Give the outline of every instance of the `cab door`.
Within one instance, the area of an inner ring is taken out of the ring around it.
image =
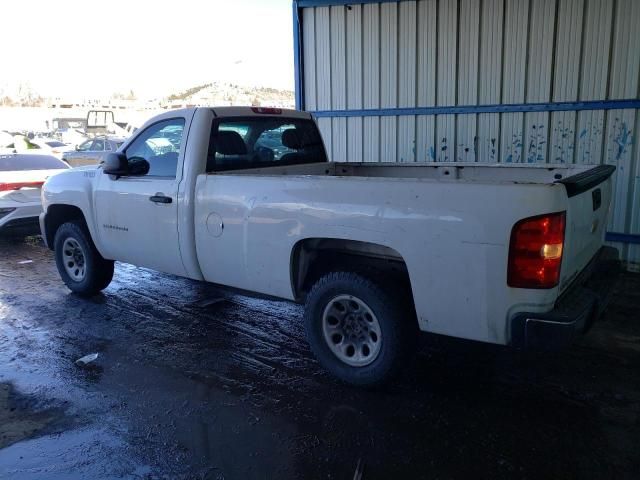
[[[95,195],[96,217],[103,255],[108,258],[177,275],[184,275],[185,271],[180,254],[178,231],[178,191],[181,177],[186,133],[185,125],[188,119],[182,117],[161,120],[145,128],[129,145],[124,152],[129,164],[130,175],[117,178],[101,172]]]

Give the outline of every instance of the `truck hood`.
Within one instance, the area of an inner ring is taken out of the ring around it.
[[[99,163],[98,165],[90,165],[74,167],[68,170],[69,172],[74,171],[79,171],[96,170],[100,167]]]
[[[77,182],[79,178],[95,178],[95,171],[98,169],[99,165],[90,165],[88,166],[76,167],[61,171],[55,175],[48,178],[45,183],[44,187],[55,184],[73,182]],[[88,172],[94,172],[92,174]]]

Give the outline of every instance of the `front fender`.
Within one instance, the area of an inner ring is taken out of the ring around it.
[[[42,195],[43,213],[41,217],[41,229],[46,242],[51,248],[53,240],[47,230],[47,223],[51,213],[59,206],[64,206],[79,210],[84,218],[86,225],[99,252],[102,253],[100,242],[95,224],[94,197],[95,184],[102,171],[97,167],[91,167],[70,169],[49,178],[42,187]],[[63,224],[66,219],[56,219],[61,220]]]

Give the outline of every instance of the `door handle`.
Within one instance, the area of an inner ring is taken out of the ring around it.
[[[160,194],[149,197],[150,201],[157,203],[168,204],[172,203],[172,198],[170,197],[165,196],[161,194]]]

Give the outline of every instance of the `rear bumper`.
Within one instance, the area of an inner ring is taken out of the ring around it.
[[[35,202],[12,201],[10,196],[13,192],[8,192],[9,195],[4,195],[0,203],[0,207],[7,209],[13,209],[6,213],[0,215],[0,235],[7,236],[19,236],[34,235],[39,233],[38,217],[42,210],[42,206],[39,200]]]
[[[12,219],[0,225],[0,234],[9,235],[34,235],[40,233],[39,220],[37,216],[33,217],[24,217]]]
[[[576,336],[587,331],[595,320],[602,314],[607,305],[620,273],[620,264],[618,258],[618,251],[611,247],[603,247],[576,279],[568,290],[563,293],[556,303],[552,311],[544,313],[519,313],[511,320],[511,343],[514,347],[547,350],[554,350],[569,346]]]

